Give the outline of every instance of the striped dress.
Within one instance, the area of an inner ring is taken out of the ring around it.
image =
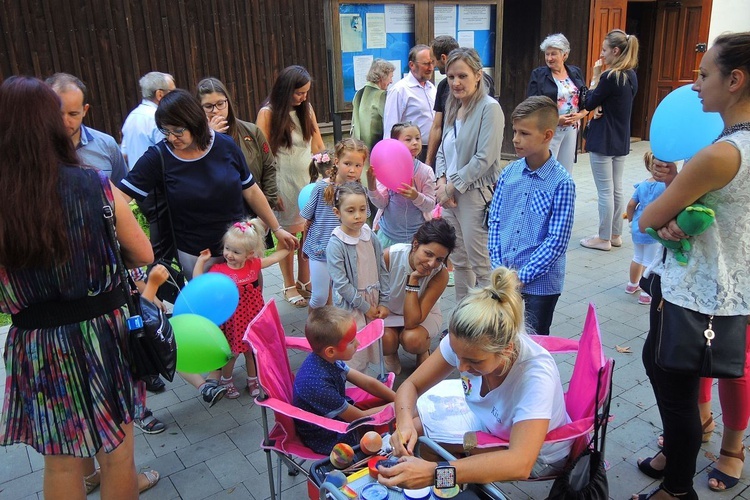
[[[25,443],[43,455],[69,455],[89,458],[102,449],[107,453],[113,450],[125,439],[123,424],[133,421],[136,401],[145,395],[142,390],[137,390],[123,356],[126,329],[123,309],[118,309],[88,321],[44,329],[26,330],[10,326],[4,352],[6,378],[2,419],[0,423],[0,444]],[[29,305],[48,301],[71,300],[108,291],[119,285],[114,256],[106,231],[102,209],[102,186],[111,204],[112,194],[106,176],[93,169],[65,166],[60,166],[59,190],[64,213],[71,259],[51,268],[12,270],[0,266],[0,312],[17,313]]]

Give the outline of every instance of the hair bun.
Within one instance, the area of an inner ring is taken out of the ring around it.
[[[520,283],[516,272],[505,267],[499,267],[492,272],[490,279],[490,284],[485,288],[492,298],[501,302],[507,299],[509,294],[517,294]]]

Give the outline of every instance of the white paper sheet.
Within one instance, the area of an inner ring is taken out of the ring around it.
[[[341,47],[342,52],[361,52],[363,49],[363,38],[362,19],[359,14],[340,14],[340,21]]]
[[[381,13],[366,13],[366,27],[367,49],[377,49],[386,48],[385,14]]]
[[[434,5],[434,33],[436,37],[442,35],[446,35],[456,38],[457,7],[454,5]]]
[[[463,443],[463,437],[466,432],[482,430],[481,421],[469,409],[466,403],[461,379],[450,379],[439,382],[417,399],[417,408],[426,436],[438,442],[457,444]]]
[[[459,31],[457,40],[460,47],[467,47],[474,48],[474,31]]]
[[[489,5],[459,5],[459,19],[458,30],[490,30],[490,14],[491,10]]]
[[[360,90],[365,84],[367,80],[365,79],[373,61],[373,56],[370,55],[353,56],[354,78],[354,82],[355,90]]]
[[[414,24],[414,4],[385,4],[385,17],[386,33],[412,33],[415,31]]]

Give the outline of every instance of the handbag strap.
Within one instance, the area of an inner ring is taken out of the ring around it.
[[[129,314],[132,315],[136,310],[133,295],[133,289],[130,283],[130,275],[123,262],[119,241],[117,240],[113,206],[110,203],[103,188],[101,192],[103,203],[103,215],[111,247],[114,254],[117,271],[120,275],[120,285],[124,293]]]
[[[171,212],[168,200],[165,167],[165,163],[162,151],[160,145],[158,144],[155,146],[160,159],[160,167],[162,178],[162,185],[164,197],[164,203],[166,208],[166,212],[169,224],[169,228],[172,240],[172,244],[174,251],[171,261],[176,259],[179,264],[179,260],[177,257],[177,244]],[[156,200],[155,200],[157,207],[157,214],[158,212],[158,198],[156,198],[156,190],[154,190]]]

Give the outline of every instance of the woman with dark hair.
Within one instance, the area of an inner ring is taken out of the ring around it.
[[[173,228],[178,257],[188,279],[192,278],[192,270],[201,251],[208,247],[214,257],[209,266],[221,260],[221,239],[228,226],[245,217],[243,199],[274,234],[283,246],[294,248],[299,244],[296,238],[281,227],[249,169],[241,151],[230,137],[224,134],[217,134],[209,128],[206,115],[195,97],[183,90],[176,90],[166,95],[159,104],[155,116],[157,126],[165,136],[165,140],[147,150],[119,186],[128,197],[140,199],[158,186],[164,189]]]
[[[588,114],[579,101],[579,91],[585,84],[584,76],[579,67],[566,64],[570,51],[570,44],[567,38],[560,32],[546,37],[539,47],[543,51],[546,65],[533,69],[527,90],[527,97],[536,96],[548,96],[558,105],[559,118],[557,127],[549,148],[552,153],[572,176],[579,124],[581,119]]]
[[[590,154],[590,162],[598,196],[599,224],[598,233],[579,241],[583,247],[605,251],[622,245],[622,227],[626,201],[623,195],[622,183],[625,159],[630,150],[630,126],[633,101],[638,89],[638,84],[635,69],[638,63],[638,38],[621,30],[613,30],[606,35],[602,44],[601,57],[594,66],[593,90],[589,92],[586,99],[585,107],[589,112],[601,107],[601,116],[590,121],[586,147]],[[602,73],[603,64],[609,68]]]
[[[298,197],[301,190],[309,181],[309,168],[312,154],[320,152],[324,149],[324,143],[318,127],[315,113],[307,98],[311,87],[312,80],[306,69],[300,66],[294,65],[286,68],[279,73],[265,104],[258,114],[257,125],[269,141],[271,149],[277,160],[277,173],[278,199],[276,207],[276,213],[282,226],[293,234],[304,232],[304,221],[300,215],[300,210],[305,207],[298,207]],[[309,267],[300,250],[298,254],[298,279],[295,280],[293,271],[294,259],[293,253],[279,263],[284,282],[282,292],[285,300],[296,307],[304,307],[308,305],[306,298],[302,296],[300,291],[309,297]]]
[[[488,234],[485,218],[486,210],[492,198],[492,188],[497,182],[500,172],[500,157],[504,116],[498,102],[487,94],[487,88],[484,83],[481,59],[475,49],[460,48],[452,50],[446,63],[446,74],[451,92],[447,100],[443,137],[436,156],[437,200],[444,208],[443,215],[456,230],[457,244],[451,260],[454,266],[456,300],[463,298],[470,288],[489,284],[490,262],[487,250]]]
[[[240,120],[236,117],[233,102],[224,84],[216,78],[210,77],[198,82],[196,96],[199,100],[209,122],[209,127],[216,132],[225,133],[233,138],[234,142],[240,147],[249,169],[272,209],[275,208],[277,199],[276,170],[276,161],[269,144],[264,134],[255,124]]]
[[[137,498],[138,484],[133,452],[133,426],[137,400],[146,397],[141,383],[137,389],[125,357],[126,321],[125,299],[114,253],[120,250],[127,266],[142,266],[154,260],[150,244],[121,195],[100,171],[81,166],[60,114],[60,101],[52,89],[38,80],[27,77],[10,77],[0,85],[0,274],[0,311],[13,315],[5,346],[6,384],[0,444],[26,443],[44,456],[44,498],[84,499],[86,495],[82,478],[85,458],[96,456],[101,467],[102,497]],[[103,207],[106,203],[114,208],[119,250],[110,244]]]
[[[436,218],[424,223],[416,232],[411,243],[395,244],[384,250],[384,261],[390,277],[390,299],[387,305],[391,312],[385,320],[386,329],[383,338],[383,352],[387,369],[399,375],[401,368],[398,350],[401,345],[406,352],[416,355],[416,363],[418,367],[428,357],[431,339],[435,337],[442,327],[443,319],[439,300],[448,283],[448,271],[445,264],[456,243],[455,230],[443,218]]]
[[[642,499],[698,499],[693,483],[703,431],[698,403],[701,380],[697,374],[664,370],[657,361],[661,332],[698,333],[686,331],[661,313],[666,309],[683,308],[692,316],[701,316],[709,325],[714,316],[733,321],[739,327],[745,327],[750,314],[750,275],[747,271],[748,251],[746,236],[750,231],[750,32],[720,35],[701,60],[699,73],[693,88],[698,94],[705,112],[719,112],[725,127],[715,142],[696,153],[677,174],[676,165],[655,160],[654,178],[667,184],[666,191],[646,207],[639,221],[641,232],[650,227],[657,229],[660,237],[674,241],[687,238],[674,219],[687,206],[699,202],[714,210],[718,216],[706,231],[689,239],[692,245],[689,261],[681,266],[670,251],[656,267],[661,277],[660,290],[663,300],[652,300],[649,332],[643,348],[643,363],[653,388],[664,429],[663,454],[639,463],[639,468],[653,477],[665,477],[658,490],[633,497]],[[745,448],[742,442],[750,413],[746,384],[740,383],[731,387],[722,383],[719,387],[725,429],[718,461],[708,476],[710,490],[721,491],[736,486],[741,473],[745,456]],[[710,382],[704,382],[704,392],[710,394]],[[720,329],[716,326],[717,341],[722,339]]]

